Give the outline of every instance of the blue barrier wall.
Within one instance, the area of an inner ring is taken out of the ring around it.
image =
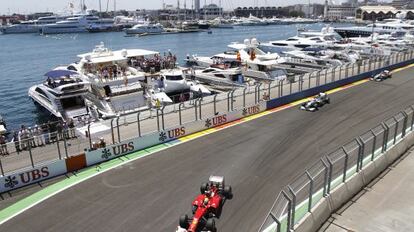
[[[392,70],[412,64],[414,62],[414,58],[413,60],[406,61],[395,64],[382,68],[367,72],[354,76],[346,78],[329,83],[319,86],[311,88],[306,90],[277,98],[267,101],[267,109],[272,109],[301,99],[316,95],[316,94],[350,84],[367,78],[384,70]]]

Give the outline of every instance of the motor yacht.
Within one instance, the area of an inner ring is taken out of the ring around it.
[[[394,20],[387,20],[383,23],[379,23],[369,24],[365,26],[340,27],[334,28],[334,31],[338,33],[341,37],[345,38],[356,37],[367,37],[374,33],[383,34],[390,34],[395,33],[393,34],[399,33],[404,34],[409,31],[414,31],[414,25],[405,21],[401,20],[397,20],[393,19]]]
[[[270,41],[266,43],[261,43],[260,46],[263,50],[267,50],[279,53],[313,47],[321,48],[325,48],[339,41],[334,38],[334,35],[330,34],[313,36],[308,35],[304,33],[301,37],[301,35],[291,37],[285,40],[280,40]]]
[[[87,29],[94,25],[105,24],[109,23],[107,19],[101,19],[97,16],[89,14],[81,14],[75,15],[66,19],[55,23],[49,24],[44,25],[40,27],[40,34],[51,34],[72,33],[77,33],[88,32]]]
[[[189,64],[193,64],[200,67],[209,67],[214,64],[227,64],[231,67],[235,66],[239,66],[241,64],[245,64],[255,60],[268,61],[274,61],[275,64],[278,63],[278,59],[280,58],[279,54],[275,53],[265,52],[259,48],[259,42],[254,38],[250,39],[246,39],[243,43],[239,43],[235,42],[228,45],[229,50],[215,55],[210,57],[197,56],[197,55],[188,56],[185,61]]]
[[[0,29],[2,33],[7,34],[29,33],[38,33],[40,28],[44,25],[49,24],[55,23],[62,20],[66,19],[68,16],[61,16],[55,15],[57,16],[51,16],[41,17],[36,20],[34,20],[24,21],[18,24],[14,24],[3,27]]]
[[[198,80],[202,83],[208,84],[219,90],[223,90],[245,86],[250,79],[245,78],[242,72],[241,68],[227,68],[222,65],[214,65],[208,68],[194,71],[194,78]]]
[[[74,71],[68,70],[64,67],[59,67],[45,74],[47,79],[44,83],[36,85],[29,88],[28,94],[33,100],[36,103],[58,118],[65,120],[72,119],[89,115],[89,111],[85,99],[85,97],[89,90],[89,83],[81,79],[78,73]]]
[[[160,34],[164,32],[165,32],[164,28],[161,24],[157,24],[150,23],[146,24],[138,24],[129,29],[126,29],[125,31],[127,35],[134,35],[139,34],[137,35],[148,34]]]

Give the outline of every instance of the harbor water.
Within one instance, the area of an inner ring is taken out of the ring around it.
[[[317,23],[318,24],[282,25],[239,27],[232,29],[213,29],[212,35],[206,32],[148,36],[138,37],[125,37],[123,32],[68,34],[43,36],[32,34],[20,34],[0,35],[0,113],[5,119],[10,129],[15,129],[22,125],[32,125],[47,122],[50,118],[48,113],[40,111],[34,104],[27,94],[29,87],[45,80],[44,73],[60,65],[66,65],[78,60],[77,55],[83,53],[89,52],[102,41],[106,46],[113,50],[137,48],[166,52],[170,49],[172,53],[176,54],[180,64],[184,64],[183,60],[187,54],[212,55],[225,51],[231,42],[241,42],[245,39],[254,37],[261,41],[284,39],[297,34],[297,28],[303,28],[313,30],[320,30],[325,24]]]

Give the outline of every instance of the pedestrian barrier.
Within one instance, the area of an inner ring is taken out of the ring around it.
[[[330,154],[324,156],[280,192],[259,230],[261,232],[310,231],[315,231],[328,219],[332,212],[339,208],[356,194],[367,184],[403,154],[414,144],[414,106],[411,106],[359,136]]]
[[[326,90],[345,85],[365,78],[384,69],[393,69],[405,66],[412,63],[414,56],[413,51],[408,51],[393,54],[388,57],[374,58],[310,73],[296,76],[289,81],[283,80],[236,89],[226,93],[209,96],[177,104],[165,106],[112,119],[107,124],[103,124],[98,128],[88,125],[81,129],[86,138],[79,136],[74,138],[61,135],[68,134],[67,129],[60,133],[53,132],[48,134],[48,138],[55,133],[60,139],[53,140],[49,145],[37,149],[28,144],[26,149],[12,155],[3,156],[0,160],[0,181],[21,174],[28,170],[36,170],[47,167],[63,160],[66,165],[66,169],[58,169],[52,168],[47,176],[41,178],[31,178],[35,181],[23,183],[28,184],[72,171],[151,146],[169,141],[199,131],[226,123],[307,97]],[[34,138],[6,144],[6,148],[11,151],[16,144],[23,145]],[[2,185],[0,192],[6,191],[22,186],[19,181],[19,185]],[[93,143],[97,139],[104,136],[105,146]]]

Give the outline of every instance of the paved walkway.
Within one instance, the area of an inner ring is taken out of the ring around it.
[[[399,160],[385,171],[376,179],[348,203],[331,216],[331,217],[320,230],[320,232],[343,232],[347,231],[368,232],[394,232],[414,231],[414,220],[413,218],[414,210],[414,149],[413,148]]]

